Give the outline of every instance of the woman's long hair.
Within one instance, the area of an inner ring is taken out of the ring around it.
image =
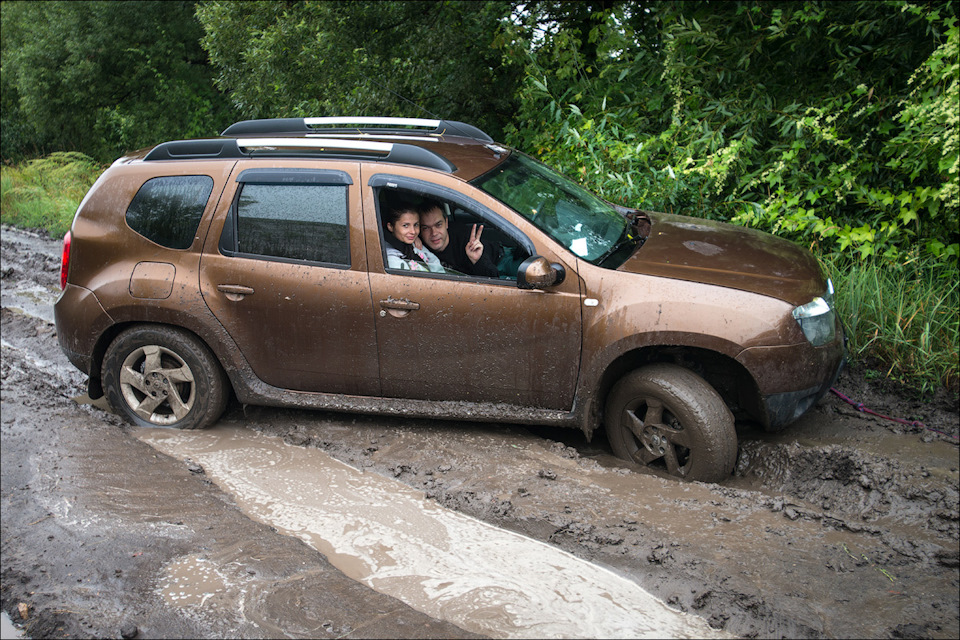
[[[416,253],[412,244],[408,244],[400,240],[392,233],[387,225],[395,225],[401,216],[405,213],[410,213],[419,216],[416,205],[409,201],[403,200],[398,200],[390,206],[385,208],[383,216],[384,228],[384,236],[389,245],[401,252],[404,260],[414,260],[425,264],[425,260],[421,256]]]

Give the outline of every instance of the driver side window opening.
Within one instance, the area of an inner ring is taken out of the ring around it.
[[[501,280],[515,283],[519,264],[530,255],[516,240],[478,213],[453,202],[401,189],[380,188],[377,195],[378,210],[385,265],[389,264],[387,251],[391,244],[388,238],[390,231],[386,223],[393,218],[391,213],[400,209],[414,208],[420,215],[419,242],[427,249],[437,256],[443,267],[443,274],[455,276],[466,279]],[[465,248],[475,237],[484,247],[476,262],[469,259]],[[388,267],[389,272],[407,272],[407,270]]]

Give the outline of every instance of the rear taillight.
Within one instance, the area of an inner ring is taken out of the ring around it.
[[[63,241],[63,245],[60,276],[60,283],[61,289],[65,289],[67,282],[70,255],[71,237],[71,233],[69,230],[65,235]]]

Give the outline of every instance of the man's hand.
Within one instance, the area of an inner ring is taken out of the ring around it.
[[[465,247],[465,253],[471,263],[476,264],[482,255],[484,247],[480,240],[483,229],[483,224],[478,227],[474,224],[471,231],[469,239]]]

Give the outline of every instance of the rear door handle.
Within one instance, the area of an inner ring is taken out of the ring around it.
[[[247,295],[251,295],[255,292],[253,288],[241,285],[229,284],[217,284],[217,290],[225,294],[225,296],[228,300],[235,301],[242,300]]]

